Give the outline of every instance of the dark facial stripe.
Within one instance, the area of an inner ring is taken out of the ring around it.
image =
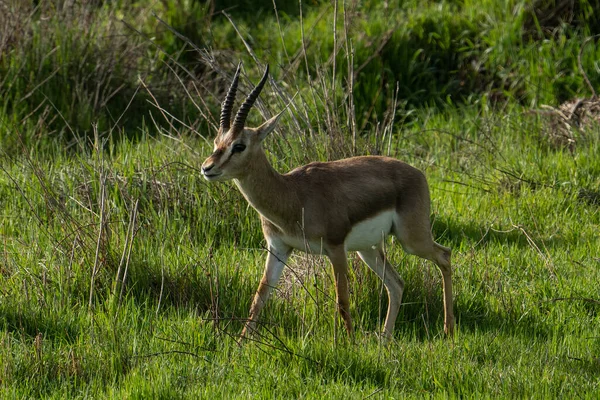
[[[211,157],[216,159],[218,160],[223,155],[224,151],[225,150],[219,149],[217,149],[212,153]]]
[[[225,150],[221,148],[214,151],[211,156],[212,159],[215,160],[215,164],[217,164],[221,159],[225,151]],[[220,163],[219,168],[223,168],[230,160],[233,154],[233,152],[231,152],[226,160]]]
[[[228,157],[222,165],[223,165],[230,161],[230,160],[234,154],[234,153],[235,152],[231,151]]]

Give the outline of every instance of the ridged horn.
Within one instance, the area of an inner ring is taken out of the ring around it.
[[[253,89],[244,102],[237,113],[234,120],[233,125],[233,130],[240,131],[244,128],[246,119],[249,113],[249,112],[263,88],[267,80],[269,71],[269,65],[267,65],[263,76],[257,86]]]
[[[233,104],[234,104],[236,95],[240,72],[241,72],[241,62],[240,62],[235,73],[233,80],[228,90],[226,97],[221,106],[220,125],[223,132],[229,131]]]

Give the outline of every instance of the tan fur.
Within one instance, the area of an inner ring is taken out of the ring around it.
[[[269,252],[264,274],[251,307],[249,319],[242,333],[242,337],[255,330],[259,315],[277,282],[287,259],[293,249],[316,252],[315,248],[331,259],[335,281],[338,309],[349,334],[353,331],[350,313],[347,276],[348,270],[346,240],[354,227],[378,223],[374,217],[381,215],[393,215],[388,231],[381,231],[381,239],[357,249],[361,258],[384,282],[389,298],[384,334],[392,334],[402,298],[404,283],[394,268],[388,263],[382,250],[383,239],[390,234],[396,235],[406,252],[434,261],[442,272],[444,299],[444,329],[447,334],[452,334],[454,324],[451,275],[450,249],[433,242],[430,230],[430,197],[426,179],[419,170],[395,159],[375,156],[357,157],[331,162],[316,162],[295,169],[284,175],[277,173],[269,163],[262,148],[262,140],[272,131],[279,115],[256,129],[246,128],[240,131],[218,132],[213,153],[203,164],[202,171],[206,179],[212,181],[233,180],[249,203],[259,212]],[[245,150],[231,153],[235,144],[246,146]],[[394,211],[394,213],[380,214],[385,211]]]

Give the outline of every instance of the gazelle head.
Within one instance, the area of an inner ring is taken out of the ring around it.
[[[262,151],[261,143],[268,134],[273,131],[281,113],[270,119],[257,128],[245,127],[245,122],[249,112],[263,88],[268,77],[269,68],[268,64],[261,80],[248,96],[236,114],[232,124],[231,119],[232,109],[235,99],[241,68],[241,62],[237,68],[236,72],[225,99],[222,104],[219,130],[214,140],[214,147],[213,152],[204,162],[201,169],[204,178],[209,181],[223,181],[242,177],[246,173],[248,165],[257,153]]]

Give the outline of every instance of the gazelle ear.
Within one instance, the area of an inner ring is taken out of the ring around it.
[[[298,91],[288,103],[283,110],[282,110],[276,115],[264,123],[256,129],[256,133],[260,141],[264,140],[267,135],[273,131],[279,119],[292,103],[295,98],[298,94]]]
[[[262,142],[266,137],[269,134],[273,131],[276,126],[278,121],[285,110],[283,110],[283,111],[279,113],[265,122],[255,130],[259,140],[260,141]]]

